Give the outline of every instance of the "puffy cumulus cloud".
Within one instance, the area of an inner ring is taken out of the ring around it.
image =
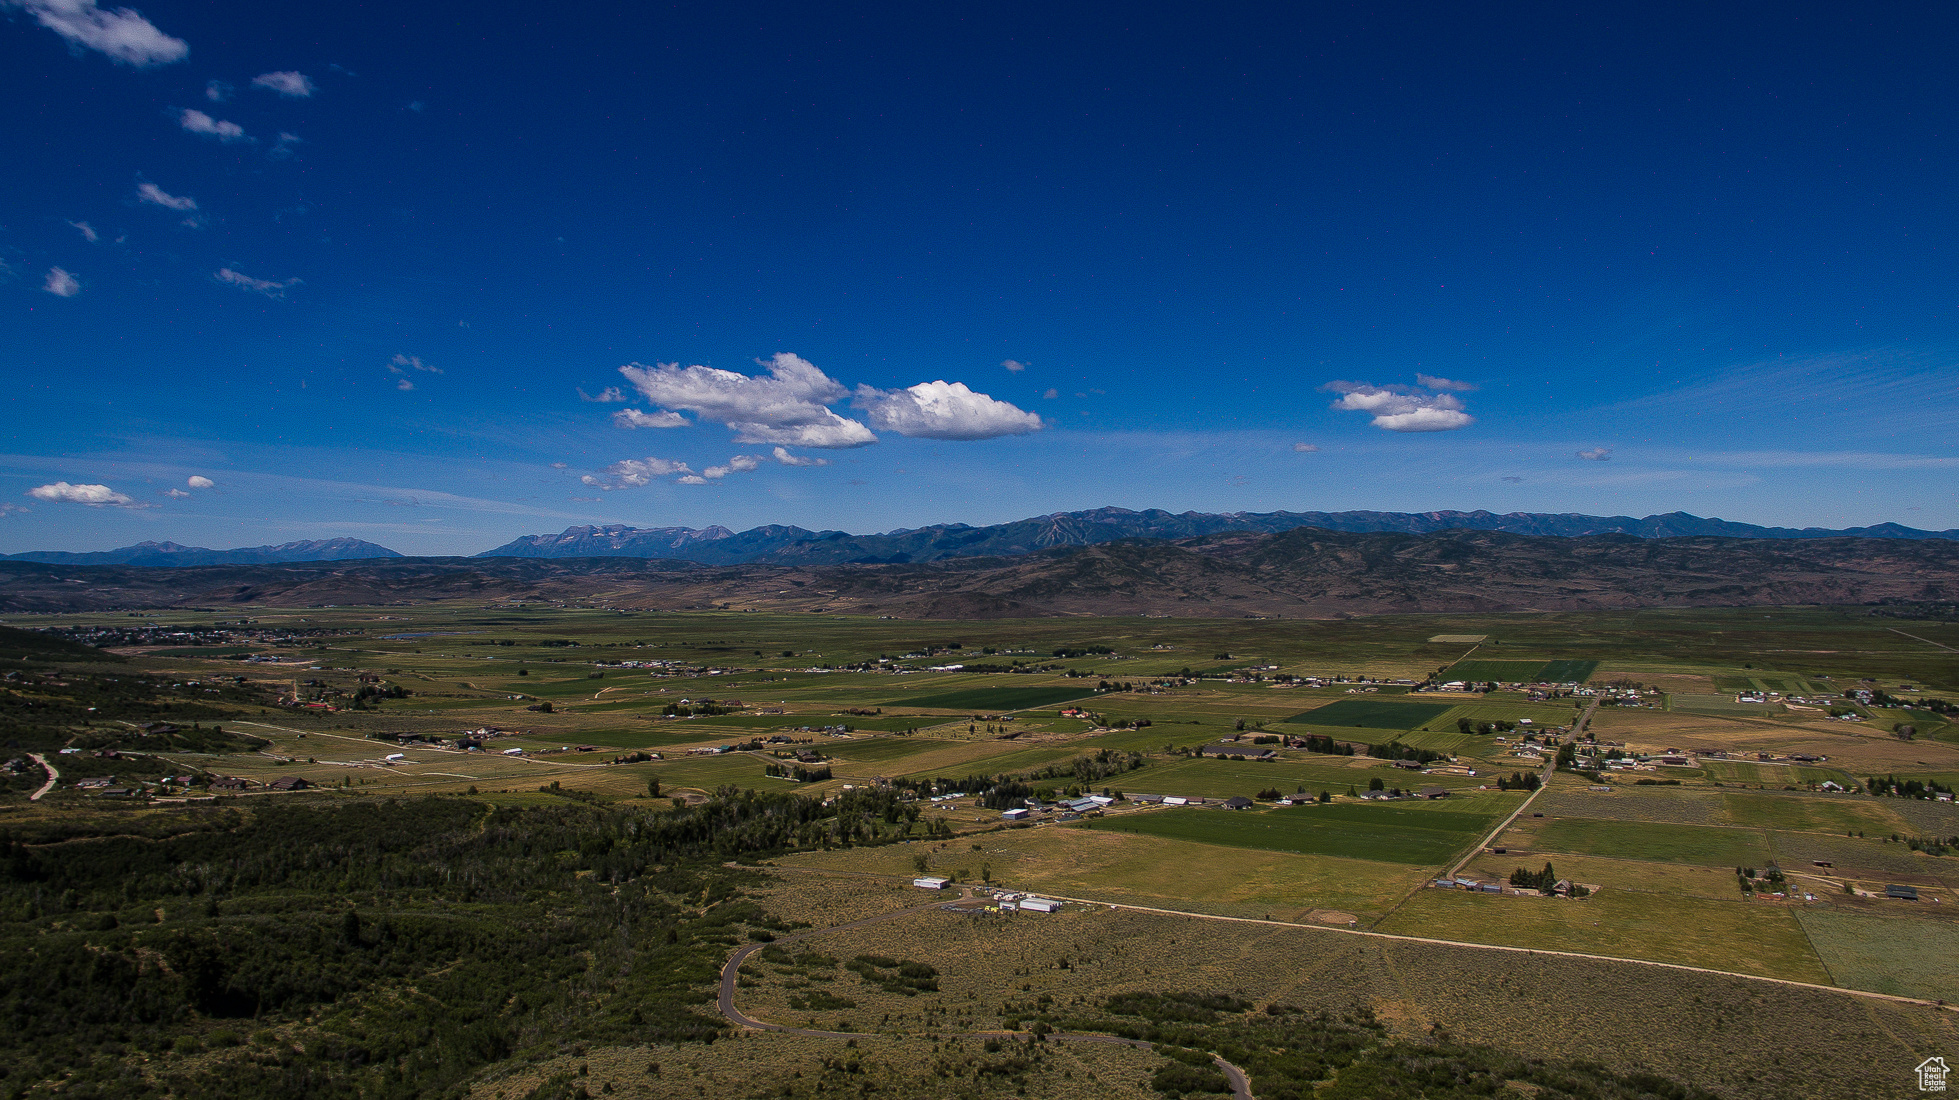
[[[581,388],[576,389],[581,401],[599,403],[624,403],[627,398],[619,387],[611,386],[604,389],[597,395],[588,394]]]
[[[1605,461],[1610,460],[1612,449],[1607,447],[1597,447],[1576,452],[1576,456],[1583,460],[1596,461]]]
[[[1474,384],[1426,374],[1417,373],[1416,377],[1419,385],[1430,390],[1442,392],[1468,392],[1478,389]]]
[[[291,278],[281,281],[255,278],[230,268],[226,267],[213,274],[213,278],[220,283],[232,286],[245,291],[262,294],[270,298],[283,299],[288,288],[301,284],[299,278]]]
[[[759,364],[768,368],[768,376],[752,376],[711,367],[662,364],[649,368],[636,363],[620,368],[621,374],[649,401],[668,410],[684,410],[726,425],[736,433],[737,442],[842,449],[876,442],[876,436],[861,423],[840,416],[825,406],[849,395],[844,386],[795,354],[780,353]]]
[[[70,484],[63,480],[29,489],[27,495],[40,500],[83,504],[92,507],[142,507],[132,498],[101,484]]]
[[[79,231],[85,240],[91,243],[99,241],[99,232],[86,221],[69,221],[68,224]]]
[[[426,363],[417,357],[403,354],[395,354],[388,365],[391,373],[404,374],[411,370],[439,374],[445,373],[441,368]]]
[[[218,138],[222,142],[250,140],[240,125],[229,121],[215,119],[201,110],[185,109],[180,113],[179,122],[182,128],[189,132]]]
[[[186,499],[192,496],[190,493],[184,490],[171,488],[163,491],[162,495],[175,499]]]
[[[274,71],[258,75],[252,81],[253,86],[274,91],[282,96],[291,97],[310,97],[316,91],[316,85],[305,75],[295,71]]]
[[[616,426],[627,429],[650,428],[672,428],[688,426],[691,422],[679,413],[668,411],[662,411],[647,413],[637,409],[629,408],[613,413],[613,421]]]
[[[196,211],[199,205],[193,198],[186,196],[172,196],[152,183],[144,182],[137,187],[137,194],[140,201],[180,212]]]
[[[172,63],[187,57],[189,50],[185,41],[166,35],[139,13],[129,8],[101,9],[94,0],[0,0],[0,7],[19,8],[29,13],[44,27],[54,31],[75,46],[95,50],[117,61],[139,67]]]
[[[1320,451],[1320,447],[1314,444],[1303,442],[1297,442],[1292,445],[1292,450],[1296,453],[1314,453]]]
[[[784,447],[778,446],[773,449],[773,457],[779,464],[795,467],[809,467],[826,466],[830,464],[829,460],[810,456],[800,456],[792,454]]]
[[[1012,373],[1019,373],[1026,370],[1029,364],[1012,359],[1006,359],[1001,364],[1002,367]]]
[[[1424,432],[1457,430],[1474,422],[1459,399],[1448,393],[1431,393],[1422,388],[1395,385],[1379,386],[1363,382],[1334,381],[1321,388],[1343,395],[1332,404],[1333,408],[1373,413],[1373,426],[1387,430],[1401,432]]]
[[[1037,432],[1043,425],[1040,416],[973,390],[961,383],[938,380],[891,392],[860,385],[853,405],[866,411],[872,426],[906,436],[947,440],[975,440]]]
[[[606,467],[602,472],[604,476],[584,475],[579,480],[584,484],[606,491],[645,486],[657,477],[679,474],[691,477],[694,473],[685,462],[650,457],[643,460],[623,460]]]
[[[210,478],[200,475],[192,475],[187,478],[186,484],[192,489],[208,489],[215,487],[215,482]]]
[[[46,292],[65,298],[73,297],[81,292],[81,285],[74,275],[59,266],[51,267],[46,276],[43,287]]]

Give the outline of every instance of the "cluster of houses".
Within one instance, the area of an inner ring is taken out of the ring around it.
[[[1003,890],[981,889],[977,893],[995,900],[987,909],[1003,912],[1013,912],[1017,911],[1047,913],[1058,911],[1063,906],[1060,901],[1021,893]],[[914,879],[911,884],[917,888],[937,891],[947,889],[951,884],[951,880],[943,876],[922,876]]]
[[[1431,881],[1431,888],[1460,890],[1488,894],[1540,897],[1549,896],[1568,898],[1572,896],[1574,884],[1568,879],[1558,879],[1550,890],[1511,886],[1497,880],[1482,880],[1458,876],[1442,876]],[[1597,888],[1587,887],[1591,891]]]

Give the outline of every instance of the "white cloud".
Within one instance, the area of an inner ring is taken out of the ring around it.
[[[189,488],[196,489],[205,489],[214,488],[215,482],[211,479],[201,475],[191,475],[186,482]]]
[[[849,394],[845,387],[799,356],[780,352],[764,363],[771,373],[765,378],[710,367],[663,364],[650,368],[634,363],[619,370],[647,400],[667,409],[692,411],[701,417],[723,423],[735,432],[737,442],[828,448],[852,447],[876,442],[876,436],[861,423],[842,417],[824,406]]]
[[[1297,442],[1292,445],[1292,450],[1297,453],[1312,453],[1320,451],[1321,448],[1317,445],[1303,442]]]
[[[215,103],[221,103],[226,101],[234,91],[233,86],[222,80],[214,79],[206,83],[205,94],[208,100]]]
[[[191,495],[189,492],[175,488],[171,488],[163,491],[162,495],[175,499],[188,499]]]
[[[281,131],[269,153],[270,156],[277,158],[284,158],[291,155],[293,146],[301,143],[302,139],[297,135],[289,132]]]
[[[57,482],[29,489],[27,495],[44,501],[77,503],[95,507],[140,507],[133,498],[100,484],[71,484],[64,481]]]
[[[257,279],[227,267],[221,269],[213,275],[214,280],[248,291],[262,294],[270,298],[279,299],[284,297],[287,289],[298,284],[302,281],[295,277],[282,281]]]
[[[76,277],[61,267],[51,267],[47,274],[43,288],[47,292],[64,298],[73,297],[80,293],[81,287]]]
[[[961,383],[940,380],[892,391],[882,391],[869,386],[859,386],[853,405],[866,410],[872,426],[906,436],[948,440],[978,440],[1039,431],[1043,425],[1040,416],[973,390]]]
[[[397,353],[391,360],[388,369],[393,373],[402,374],[410,370],[439,374],[445,373],[441,368],[425,363],[417,357]]]
[[[700,474],[701,478],[718,480],[734,472],[749,472],[759,467],[765,460],[764,456],[738,455],[732,457],[726,465],[710,466],[702,470]]]
[[[1478,388],[1472,383],[1453,380],[1446,378],[1417,373],[1416,377],[1419,385],[1434,391],[1443,391],[1464,392],[1473,391]]]
[[[560,470],[567,469],[569,464],[561,461],[549,464],[551,468]]]
[[[599,403],[624,403],[627,399],[620,387],[612,386],[606,388],[596,395],[587,394],[580,388],[576,389],[581,401]]]
[[[791,453],[784,447],[778,446],[774,448],[773,455],[776,461],[784,465],[796,467],[809,467],[826,466],[830,464],[829,460],[810,456],[799,456]]]
[[[193,198],[186,196],[175,196],[168,194],[152,183],[144,182],[136,189],[140,201],[179,211],[195,211],[199,206]]]
[[[1606,461],[1610,459],[1612,450],[1606,447],[1596,447],[1591,449],[1581,450],[1575,453],[1579,458],[1591,461]]]
[[[614,413],[612,418],[615,425],[627,429],[650,428],[673,428],[689,426],[691,422],[679,413],[668,411],[649,413],[636,409],[628,408]]]
[[[397,390],[404,392],[413,391],[415,387],[413,382],[406,378],[402,378],[397,383]]]
[[[1043,399],[1053,400],[1059,398],[1059,391],[1055,388],[1050,388],[1043,393]]]
[[[0,517],[3,517],[14,514],[24,514],[31,510],[23,506],[8,502],[0,502]]]
[[[176,62],[186,57],[189,51],[186,42],[165,34],[136,11],[126,8],[105,11],[97,6],[95,0],[0,0],[0,7],[19,7],[32,14],[41,25],[56,32],[76,46],[97,50],[117,61],[140,67]]]
[[[69,221],[70,225],[81,233],[86,241],[93,243],[99,241],[99,233],[86,221]]]
[[[1447,393],[1436,394],[1405,386],[1378,386],[1362,382],[1334,381],[1321,388],[1344,395],[1331,406],[1336,409],[1363,411],[1373,413],[1372,425],[1386,430],[1401,432],[1423,432],[1456,430],[1473,423],[1459,399]]]
[[[261,74],[252,80],[253,86],[269,89],[287,97],[310,97],[317,88],[307,76],[295,71],[275,71]]]
[[[678,474],[694,477],[693,472],[685,462],[650,457],[643,460],[622,460],[607,467],[601,472],[612,481],[591,475],[582,475],[581,483],[607,491],[644,486],[657,477]]]
[[[194,109],[185,109],[180,113],[179,122],[183,129],[190,132],[215,137],[222,142],[231,142],[249,139],[240,125],[229,121],[215,119],[205,112]]]
[[[1027,369],[1030,364],[1012,359],[1002,361],[1001,366],[1010,372],[1015,373],[1020,373]]]

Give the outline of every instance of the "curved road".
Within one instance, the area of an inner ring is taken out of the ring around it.
[[[757,1020],[741,1012],[735,1002],[739,968],[749,956],[766,947],[792,943],[827,934],[861,928],[910,914],[933,909],[957,911],[986,904],[967,888],[958,899],[948,901],[943,899],[826,928],[807,931],[763,943],[745,945],[732,954],[721,970],[717,1006],[722,1015],[737,1026],[749,1029],[823,1038],[858,1038],[861,1033],[829,1031],[788,1026]],[[1146,1041],[1107,1035],[1056,1032],[1045,1036],[1050,1041],[1127,1045],[1140,1050],[1150,1050],[1153,1045]],[[1255,1100],[1244,1070],[1213,1054],[1214,1062],[1230,1084],[1235,1100]],[[999,1030],[983,1030],[965,1033],[974,1036],[1024,1037],[1030,1033]]]
[[[31,758],[46,770],[48,777],[44,785],[30,795],[30,801],[37,801],[50,792],[55,786],[58,780],[58,772],[45,756],[39,753],[29,753]]]

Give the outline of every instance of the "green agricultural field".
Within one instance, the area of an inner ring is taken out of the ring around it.
[[[1124,791],[1142,791],[1190,797],[1227,798],[1240,795],[1251,797],[1261,790],[1276,789],[1289,796],[1303,787],[1310,795],[1325,790],[1339,796],[1351,785],[1364,790],[1370,777],[1378,776],[1391,786],[1433,785],[1433,779],[1387,768],[1384,763],[1362,757],[1310,756],[1269,761],[1250,761],[1221,758],[1188,759],[1150,765],[1120,777]]]
[[[1768,717],[1789,713],[1779,704],[1753,704],[1737,702],[1733,696],[1705,694],[1676,693],[1668,696],[1668,708],[1673,711],[1720,716]]]
[[[1406,731],[1428,723],[1451,708],[1451,704],[1442,704],[1395,700],[1345,698],[1318,708],[1292,715],[1285,722],[1321,726]]]
[[[876,705],[887,707],[901,707],[995,713],[1049,706],[1094,695],[1092,685],[1077,686],[984,687],[885,701]]]
[[[1348,803],[1241,811],[1231,811],[1206,807],[1177,807],[1095,821],[1092,828],[1228,846],[1428,866],[1445,864],[1493,823],[1490,816],[1397,803],[1371,805]]]
[[[1959,926],[1948,920],[1915,919],[1911,916],[1884,917],[1838,912],[1812,907],[1798,910],[1798,918],[1836,985],[1890,994],[1931,999],[1950,999],[1959,987]]]
[[[1669,824],[1650,822],[1560,818],[1546,822],[1536,833],[1532,848],[1549,852],[1566,851],[1617,858],[1719,866],[1766,866],[1771,857],[1767,841],[1760,830]]]
[[[1541,660],[1504,660],[1470,659],[1448,666],[1443,677],[1449,680],[1512,682],[1539,682],[1541,671],[1546,667],[1546,662]]]
[[[1583,684],[1589,680],[1598,667],[1600,662],[1594,660],[1572,659],[1561,659],[1548,662],[1538,673],[1540,682],[1556,684],[1569,683]]]
[[[1876,801],[1868,799],[1852,800],[1852,796],[1814,796],[1798,793],[1770,792],[1754,793],[1726,793],[1724,818],[1733,824],[1796,831],[1814,831],[1841,834],[1853,831],[1863,831],[1888,833],[1898,827],[1899,820]]]

